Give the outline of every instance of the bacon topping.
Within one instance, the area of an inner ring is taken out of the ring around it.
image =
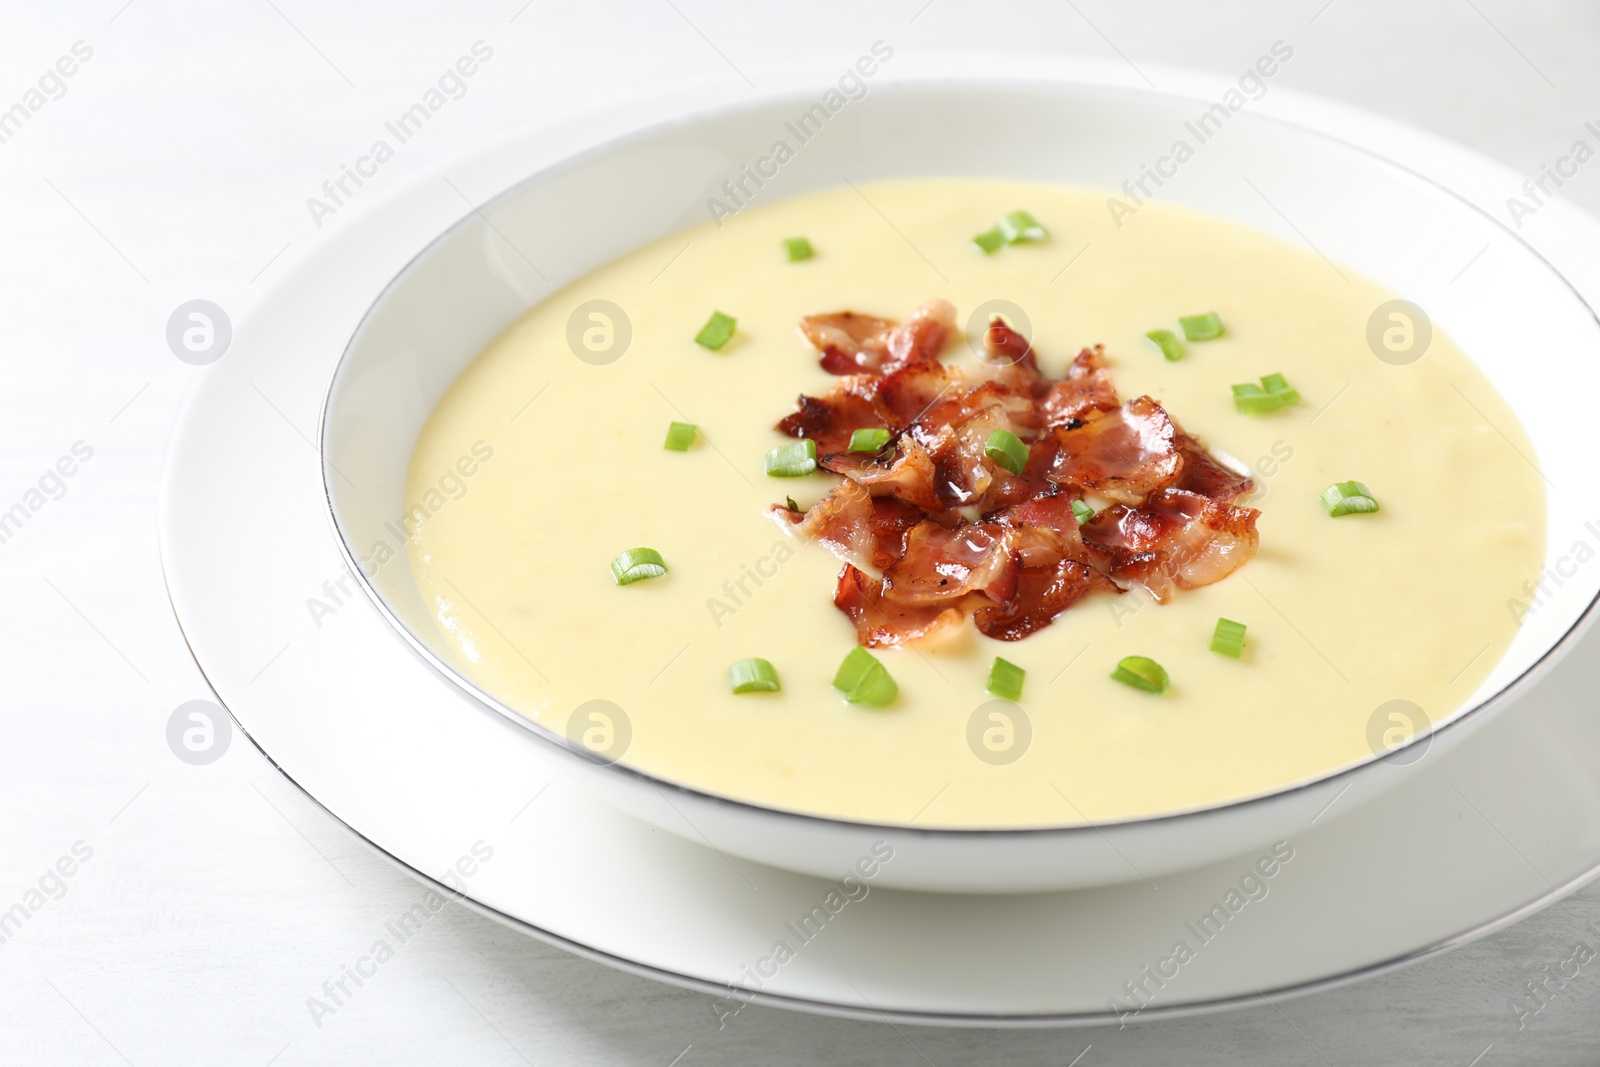
[[[1064,559],[1047,566],[1020,568],[1014,595],[1003,604],[979,608],[974,615],[974,623],[984,635],[1000,640],[1017,641],[1048,625],[1059,614],[1072,606],[1091,590],[1100,589],[1115,592],[1116,588],[1109,580],[1083,563]]]
[[[928,452],[912,437],[901,437],[897,454],[892,455],[882,454],[839,452],[822,457],[818,462],[823,468],[842,475],[866,489],[873,496],[892,496],[907,503],[933,511],[943,510],[935,487],[936,466]]]
[[[847,450],[852,433],[857,429],[886,427],[888,421],[880,415],[875,400],[876,393],[875,378],[863,377],[846,379],[828,398],[818,398],[801,395],[798,400],[797,410],[780,421],[777,428],[791,437],[816,439],[819,455]]]
[[[837,375],[880,374],[914,362],[937,360],[955,320],[955,309],[949,302],[937,299],[923,303],[904,324],[848,311],[802,317],[799,327],[802,337],[821,354],[822,369]]]
[[[1057,451],[1047,474],[1052,481],[1081,488],[1123,503],[1135,504],[1152,492],[1171,482],[1179,473],[1184,463],[1174,444],[1175,428],[1163,409],[1150,397],[1139,397],[1112,411],[1102,413],[1075,429],[1056,429]]]
[[[872,501],[871,525],[874,537],[874,566],[880,570],[887,567],[904,554],[906,539],[910,531],[923,520],[923,512],[920,508],[891,497],[875,497]]]
[[[867,567],[877,567],[877,543],[873,522],[872,500],[864,488],[849,480],[836,487],[801,516],[781,505],[773,505],[769,512],[787,532],[815,540],[841,560]]]
[[[1153,495],[1137,508],[1119,504],[1097,515],[1082,532],[1086,546],[1104,556],[1109,574],[1119,580],[1136,581],[1146,587],[1159,603],[1168,601],[1174,588],[1194,588],[1220,581],[1254,556],[1260,539],[1255,526],[1258,510],[1238,507],[1183,490],[1165,489]]]
[[[1003,408],[996,404],[984,404],[963,417],[958,423],[945,426],[929,446],[936,469],[935,488],[946,506],[956,507],[974,503],[986,493],[995,479],[996,471],[1005,472],[986,457],[986,445],[993,432],[1012,428]]]
[[[955,369],[937,362],[921,361],[895,370],[875,382],[873,397],[881,412],[897,429],[919,424],[938,425],[961,410],[961,399],[965,393],[960,373]]]
[[[970,612],[980,633],[1012,642],[1037,631],[1091,592],[1120,593],[1126,584],[1141,583],[1163,602],[1177,589],[1215,583],[1253,557],[1258,541],[1255,510],[1232,503],[1252,488],[1252,481],[1212,455],[1150,396],[1119,401],[1100,346],[1082,349],[1059,380],[1046,375],[1029,340],[996,317],[983,336],[988,375],[971,378],[937,359],[955,323],[954,307],[939,299],[923,304],[902,324],[852,312],[808,316],[799,327],[827,370],[842,377],[827,397],[801,397],[796,411],[777,424],[782,433],[817,441],[819,465],[845,479],[806,513],[775,505],[773,515],[787,531],[817,540],[843,561],[834,603],[854,622],[860,643],[877,648],[924,639],[955,625]],[[987,456],[988,439],[999,429],[1017,434],[1030,449],[1026,467],[1016,475]],[[892,444],[879,454],[847,451],[852,433],[861,428],[888,428]],[[1086,494],[1095,517],[1081,528],[1077,513]]]
[[[1174,487],[1226,503],[1231,502],[1252,489],[1254,484],[1250,476],[1239,474],[1210,455],[1196,439],[1180,431],[1174,436],[1174,443],[1183,460],[1183,469]]]
[[[838,576],[834,604],[849,617],[856,627],[859,643],[868,647],[892,646],[927,637],[960,624],[964,613],[957,607],[934,604],[909,605],[884,598],[882,584],[847,563]]]
[[[1024,566],[1041,566],[1063,558],[1088,563],[1089,557],[1072,504],[1074,496],[1055,486],[1049,491],[1003,509],[994,516],[997,521],[1015,530],[1014,546]]]
[[[1039,405],[1043,424],[1047,428],[1066,426],[1082,421],[1097,411],[1112,411],[1120,405],[1117,394],[1104,367],[1103,347],[1098,345],[1081,351],[1069,367],[1065,379],[1050,385],[1047,394]]]
[[[1015,371],[1008,384],[1018,387],[1033,386],[1040,390],[1049,383],[1038,368],[1037,359],[1027,338],[1007,324],[1000,316],[993,316],[984,336],[985,361],[994,366]],[[1032,394],[1036,392],[1032,388],[1025,390]]]
[[[812,347],[822,353],[822,366],[832,374],[853,374],[865,371],[876,372],[887,353],[885,337],[894,324],[890,321],[849,311],[803,317],[799,325],[800,333]]]
[[[903,555],[884,571],[884,596],[904,604],[952,603],[972,592],[981,592],[997,603],[1005,602],[1016,587],[1016,565],[1009,547],[1009,531],[995,524],[963,524],[949,529],[932,521],[923,521],[906,536]]]

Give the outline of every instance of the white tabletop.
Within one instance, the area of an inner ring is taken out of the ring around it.
[[[155,497],[163,444],[192,371],[166,348],[165,321],[179,303],[202,297],[234,310],[319,236],[307,202],[480,39],[494,56],[354,197],[371,199],[502,132],[687,79],[755,80],[765,65],[801,60],[828,75],[880,37],[910,54],[967,47],[1089,55],[1236,73],[1279,38],[1295,49],[1276,81],[1383,112],[1464,142],[1535,178],[1600,121],[1600,7],[1584,2],[1310,0],[1202,5],[916,1],[796,5],[783,11],[717,0],[645,0],[579,5],[503,0],[424,4],[249,0],[209,6],[166,0],[102,0],[72,5],[7,5],[0,34],[0,353],[0,515],[19,502],[27,515],[0,529],[0,588],[6,595],[5,741],[0,758],[0,1062],[33,1064],[608,1063],[1117,1064],[1594,1063],[1600,1030],[1592,1015],[1600,957],[1566,981],[1551,978],[1581,943],[1600,950],[1600,886],[1593,886],[1506,931],[1445,956],[1338,990],[1219,1015],[1116,1028],[1013,1033],[898,1028],[751,1008],[719,1032],[708,999],[582,961],[450,905],[333,1014],[314,1018],[306,1003],[423,894],[418,884],[367,850],[239,737],[217,763],[192,767],[168,750],[165,724],[179,703],[209,695],[170,615],[154,545]],[[1600,211],[1600,164],[1569,180],[1556,194]],[[93,454],[60,479],[45,474],[75,447]],[[1543,984],[1544,1009],[1517,1020],[1531,981]]]

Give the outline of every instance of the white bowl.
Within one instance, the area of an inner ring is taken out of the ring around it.
[[[320,436],[325,488],[341,550],[384,616],[424,659],[484,705],[528,729],[531,738],[567,751],[572,773],[597,797],[671,832],[759,861],[832,879],[855,863],[872,841],[887,840],[896,851],[877,881],[902,888],[952,892],[1025,892],[1122,882],[1194,867],[1290,834],[1317,818],[1337,796],[1344,811],[1394,784],[1426,745],[1450,745],[1513,698],[1569,646],[1600,592],[1600,567],[1555,567],[1600,539],[1584,523],[1600,513],[1584,435],[1600,385],[1600,330],[1592,312],[1551,267],[1500,223],[1448,190],[1352,145],[1243,111],[1160,191],[1161,198],[1300,241],[1313,234],[1317,250],[1416,302],[1473,358],[1523,421],[1549,489],[1547,556],[1555,574],[1508,652],[1470,701],[1410,746],[1329,775],[1231,804],[1111,824],[1023,830],[938,830],[856,823],[764,808],[652,777],[621,764],[600,764],[458,674],[406,565],[398,563],[366,576],[356,561],[404,514],[408,459],[423,423],[446,389],[483,347],[549,290],[654,238],[707,218],[706,201],[744,164],[765,156],[786,122],[820,99],[821,89],[695,115],[623,138],[532,176],[472,212],[426,247],[378,297],[351,339],[327,391]],[[852,181],[939,175],[976,176],[1118,189],[1156,159],[1212,101],[1051,82],[945,79],[884,85],[845,106],[765,185],[760,202]],[[1493,505],[1488,487],[1463,486],[1463,507]],[[1484,247],[1493,249],[1463,278],[1458,268]],[[518,249],[537,250],[538,272]]]

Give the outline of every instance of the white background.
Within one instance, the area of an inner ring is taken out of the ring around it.
[[[909,54],[964,48],[1089,55],[1237,73],[1280,37],[1296,49],[1275,82],[1367,107],[1459,140],[1533,177],[1600,118],[1600,5],[1582,0],[1353,0],[1195,4],[858,2],[777,6],[690,0],[574,5],[503,0],[426,4],[295,0],[34,2],[0,2],[0,110],[81,39],[95,54],[0,152],[0,511],[10,506],[78,440],[94,455],[1,551],[4,740],[0,742],[0,910],[8,907],[78,840],[94,855],[0,952],[0,1060],[8,1064],[619,1063],[1127,1064],[1592,1063],[1600,1056],[1596,962],[1519,1031],[1507,1000],[1580,941],[1600,948],[1600,885],[1486,941],[1406,970],[1328,993],[1220,1015],[1110,1029],[1010,1033],[897,1028],[750,1008],[719,1033],[705,997],[606,970],[450,906],[334,1016],[315,1026],[305,1001],[422,895],[418,885],[367,850],[297,792],[242,737],[212,766],[187,766],[167,749],[164,724],[178,703],[209,696],[166,605],[153,529],[163,443],[191,373],[164,345],[164,322],[179,302],[203,296],[236,313],[319,237],[304,204],[478,38],[491,44],[495,59],[360,192],[355,209],[447,159],[521,128],[686,79],[758,84],[762,66],[801,60],[827,76],[881,37]],[[1600,210],[1600,164],[1568,183],[1561,196]]]

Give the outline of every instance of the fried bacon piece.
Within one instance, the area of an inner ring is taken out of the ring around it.
[[[1018,571],[1016,588],[1012,597],[998,606],[981,607],[974,614],[974,622],[981,633],[998,640],[1017,641],[1050,624],[1056,616],[1074,605],[1086,594],[1097,589],[1117,591],[1112,582],[1085,564],[1069,559],[1062,559],[1048,565],[1020,567]]]
[[[995,315],[984,333],[984,361],[998,369],[996,380],[1026,397],[1035,398],[1043,394],[1049,387],[1049,381],[1039,369],[1036,356],[1028,340],[999,317]]]
[[[849,617],[856,627],[859,644],[868,647],[896,646],[910,641],[923,639],[960,624],[964,616],[961,608],[937,603],[913,605],[889,600],[883,597],[883,584],[847,563],[838,576],[834,604]]]
[[[1073,426],[1098,411],[1111,411],[1121,404],[1106,369],[1102,345],[1083,349],[1069,366],[1063,380],[1053,381],[1040,372],[1035,352],[1023,336],[996,317],[985,333],[985,361],[1000,368],[994,381],[1029,402],[1020,410],[1013,410],[1012,417],[1019,425],[1039,430]]]
[[[1105,367],[1103,347],[1098,345],[1082,350],[1069,366],[1065,379],[1051,384],[1039,405],[1043,428],[1068,427],[1086,419],[1096,412],[1116,410],[1120,403]]]
[[[955,321],[955,308],[947,301],[936,299],[922,304],[904,324],[896,325],[892,321],[848,311],[803,317],[798,328],[807,343],[822,354],[821,365],[829,373],[844,375],[885,373],[910,363],[937,360]]]
[[[849,311],[802,319],[800,331],[840,381],[826,397],[801,397],[796,410],[777,425],[789,436],[816,440],[821,467],[845,479],[807,512],[775,505],[772,516],[793,535],[814,538],[843,561],[834,604],[852,620],[861,644],[873,647],[900,645],[947,631],[971,611],[980,633],[1012,642],[1037,631],[1091,592],[1121,593],[1126,585],[1140,583],[1163,602],[1176,590],[1217,582],[1250,559],[1257,549],[1256,510],[1234,504],[1254,483],[1183,430],[1148,395],[1119,402],[1100,346],[1082,349],[1059,380],[1046,375],[1029,340],[996,317],[984,333],[984,360],[993,370],[971,381],[938,358],[955,324],[953,307],[938,299],[922,305],[902,324]],[[1017,435],[1029,449],[1024,470],[1015,474],[987,456],[988,442],[1000,430]],[[879,453],[850,453],[850,436],[862,428],[889,429],[891,445]],[[1082,526],[1074,509],[1087,494],[1096,508],[1114,501]]]
[[[822,354],[821,364],[829,373],[840,374],[876,373],[887,354],[886,335],[894,325],[891,321],[848,311],[808,316],[801,319],[799,329],[808,344]]]
[[[795,511],[783,505],[773,505],[769,510],[771,517],[790,535],[814,539],[842,561],[876,571],[882,570],[904,555],[906,536],[910,530],[926,519],[922,508],[888,497],[871,497],[863,487],[852,481],[845,481],[806,512]]]
[[[951,529],[931,521],[923,521],[906,536],[904,554],[884,571],[884,596],[902,604],[956,603],[971,592],[981,592],[997,603],[1004,603],[1015,592],[1017,567],[1011,551],[1011,531],[996,524],[961,524]]]
[[[928,452],[911,436],[903,436],[895,453],[862,453],[840,452],[824,456],[818,462],[823,468],[842,475],[864,488],[873,496],[891,496],[907,503],[932,511],[944,510],[935,487],[936,466]]]
[[[906,537],[912,529],[925,519],[923,509],[891,497],[873,497],[871,523],[874,536],[874,566],[880,571],[905,554]]]
[[[1255,482],[1247,475],[1242,475],[1221,463],[1209,453],[1199,441],[1179,429],[1174,436],[1174,444],[1183,459],[1183,468],[1173,488],[1195,493],[1220,502],[1229,503],[1251,490]]]
[[[936,470],[934,485],[945,507],[954,507],[972,504],[984,496],[994,481],[997,467],[986,455],[986,446],[992,432],[1012,429],[1010,420],[1001,405],[990,403],[971,410],[956,423],[945,426],[934,438],[929,448]]]
[[[963,409],[962,400],[966,391],[959,371],[944,364],[930,361],[920,361],[895,370],[878,380],[873,395],[880,411],[898,428],[908,427],[915,423],[941,425],[959,414]]]
[[[1162,408],[1150,397],[1139,397],[1112,411],[1101,413],[1075,429],[1054,430],[1056,452],[1046,475],[1053,481],[1091,491],[1121,503],[1137,504],[1146,496],[1176,479],[1184,463],[1174,444],[1176,429]]]
[[[819,455],[847,450],[853,431],[865,428],[883,428],[888,424],[876,405],[876,379],[865,375],[844,379],[826,398],[798,397],[797,410],[778,422],[777,428],[790,437],[816,439]]]
[[[799,396],[796,410],[778,422],[777,429],[791,437],[816,439],[819,456],[847,451],[854,430],[866,428],[906,429],[915,420],[935,428],[965,412],[965,390],[958,371],[938,362],[923,361],[908,365],[885,376],[853,375],[844,378],[826,397]],[[917,436],[926,444],[933,434],[918,431]]]
[[[781,505],[773,505],[768,512],[791,535],[815,540],[841,560],[864,567],[879,568],[884,564],[878,562],[886,553],[880,550],[873,522],[874,512],[872,501],[865,489],[851,481],[844,481],[803,514]]]
[[[1109,575],[1121,581],[1135,581],[1146,587],[1159,603],[1168,601],[1174,588],[1193,588],[1218,582],[1253,557],[1260,541],[1255,525],[1259,511],[1220,502],[1186,490],[1163,489],[1136,507],[1118,504],[1100,513],[1082,530],[1086,546],[1103,557]]]
[[[920,361],[934,361],[938,359],[955,324],[956,310],[950,302],[937,298],[925,302],[916,309],[906,323],[891,330],[886,338],[890,363],[884,369],[891,369]]]
[[[1064,558],[1088,564],[1089,557],[1072,504],[1075,498],[1066,490],[1052,486],[1049,491],[1003,509],[992,516],[994,520],[1014,530],[1013,548],[1024,566],[1043,566]]]

